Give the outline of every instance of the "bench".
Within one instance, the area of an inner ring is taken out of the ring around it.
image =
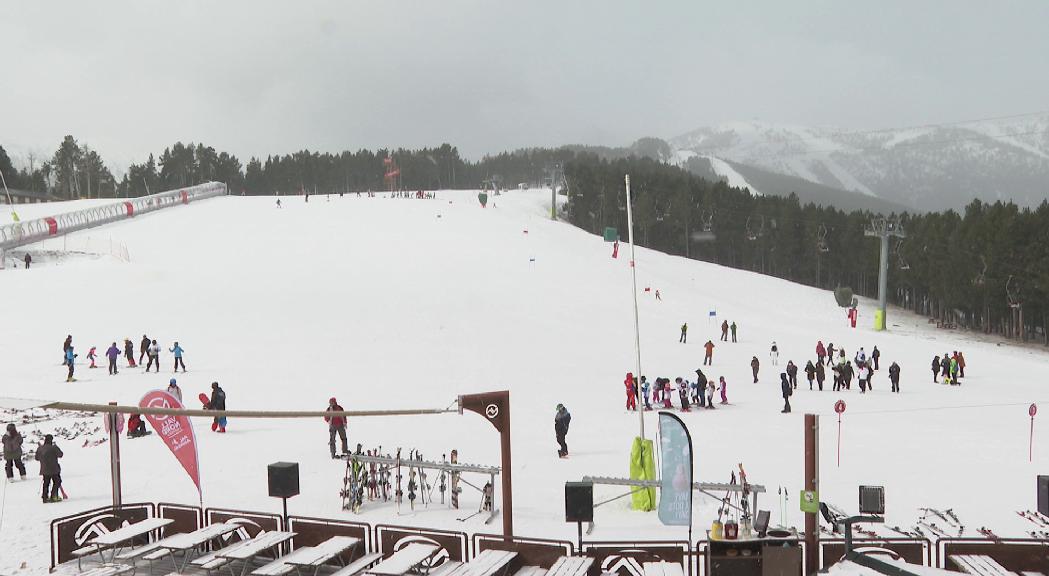
[[[522,566],[513,576],[544,576],[548,570],[539,566]]]
[[[252,571],[251,574],[255,576],[282,576],[298,568],[292,563],[297,557],[303,557],[313,552],[313,547],[300,547],[289,554],[278,558]]]
[[[508,568],[510,564],[517,556],[517,552],[491,549],[487,549],[478,554],[470,561],[449,574],[449,576],[499,576]]]
[[[78,571],[82,571],[81,561],[83,557],[96,553],[98,553],[103,561],[104,563],[104,558],[101,553],[101,547],[95,544],[90,543],[82,547],[74,550],[70,554],[77,559],[78,567]]]
[[[550,569],[546,572],[547,576],[585,576],[595,559],[587,557],[570,557],[564,556],[559,558]]]
[[[963,555],[959,554],[949,556],[949,558],[961,571],[974,576],[1015,576],[1015,574],[1007,569],[991,557],[984,555]]]
[[[134,571],[134,567],[129,565],[121,564],[103,564],[84,572],[80,572],[79,576],[118,576],[130,573]]]
[[[683,576],[682,564],[678,563],[670,563],[663,561],[658,562],[644,562],[643,567],[645,576]]]
[[[382,553],[366,554],[330,575],[331,576],[355,576],[360,572],[372,566],[382,558]],[[435,576],[432,571],[430,576]]]
[[[450,560],[431,570],[427,576],[449,576],[458,571],[463,564],[462,562]]]
[[[376,565],[368,569],[365,573],[380,576],[403,576],[416,570],[430,559],[441,548],[435,545],[418,543],[411,543]]]

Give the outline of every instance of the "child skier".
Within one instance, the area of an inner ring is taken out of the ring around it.
[[[669,378],[662,378],[663,386],[663,394],[664,408],[668,409],[672,408],[672,390],[671,383]]]
[[[183,353],[184,351],[176,340],[173,347],[169,349],[169,352],[173,353],[174,357],[174,372],[177,373],[180,365],[184,374],[186,370],[183,360]]]
[[[65,362],[68,368],[67,382],[74,382],[74,369],[75,359],[77,356],[74,352],[74,348],[71,344],[66,350],[65,355]]]
[[[96,352],[96,347],[92,346],[89,351],[87,357],[90,361],[90,366],[88,367],[92,369],[97,368],[95,361],[97,357]]]
[[[721,404],[723,405],[728,404],[727,393],[727,384],[723,376],[719,377],[720,386]]]
[[[651,407],[649,399],[651,385],[647,380],[646,376],[641,376],[641,389],[644,406],[644,410],[651,410]]]
[[[632,372],[628,372],[624,381],[624,384],[627,398],[626,401],[626,410],[636,410],[636,399],[635,380]]]
[[[706,409],[714,409],[713,399],[715,394],[716,388],[715,384],[713,380],[709,380],[707,386],[707,402]]]
[[[771,347],[770,352],[770,356],[773,366],[778,365],[778,347],[775,341],[773,341]]]
[[[679,397],[681,404],[681,410],[684,412],[689,412],[690,410],[688,394],[688,383],[680,377],[675,379],[678,389]]]
[[[148,357],[146,372],[148,373],[151,367],[156,365],[156,372],[159,372],[159,354],[160,350],[156,340],[152,340],[150,345],[147,351]]]
[[[170,394],[176,398],[181,404],[182,400],[182,395],[180,387],[177,385],[175,377],[169,380],[169,385],[165,391]]]
[[[134,345],[130,339],[126,338],[124,342],[124,353],[129,366],[129,367],[133,368],[137,366],[134,356]]]

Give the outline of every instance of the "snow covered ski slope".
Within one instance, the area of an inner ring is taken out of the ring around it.
[[[189,405],[216,380],[226,389],[228,409],[323,409],[332,395],[347,409],[444,408],[462,393],[509,389],[512,401],[516,531],[521,535],[574,539],[574,527],[563,523],[563,482],[587,475],[625,476],[638,417],[624,409],[623,376],[634,368],[629,268],[624,249],[617,260],[601,238],[548,218],[549,191],[509,191],[480,208],[474,192],[439,191],[433,200],[321,196],[285,198],[281,209],[272,198],[222,197],[108,226],[105,233],[129,247],[130,263],[104,258],[55,260],[33,268],[0,271],[0,395],[133,404],[149,390],[165,387],[171,375],[173,341],[184,347],[187,373],[175,376]],[[924,319],[890,311],[891,333],[872,332],[872,303],[860,302],[860,328],[850,329],[831,294],[784,281],[638,249],[640,311],[643,373],[652,381],[658,376],[693,378],[707,338],[717,344],[709,377],[725,376],[731,405],[684,414],[695,443],[697,480],[726,481],[739,462],[745,464],[750,481],[770,488],[759,505],[793,526],[802,523],[797,501],[803,475],[802,414],[820,413],[822,498],[854,511],[857,484],[885,485],[889,525],[913,526],[920,507],[953,508],[966,526],[990,526],[1000,535],[1021,535],[1029,528],[1014,511],[1035,507],[1035,474],[1049,472],[1049,426],[1036,422],[1034,463],[1028,463],[1029,403],[1049,404],[1045,354],[929,327]],[[231,419],[225,435],[211,433],[207,420],[196,420],[205,506],[278,511],[280,502],[266,496],[265,465],[280,460],[300,462],[302,494],[289,502],[291,514],[354,518],[339,508],[344,464],[329,458],[324,421]],[[71,501],[43,505],[35,463],[29,461],[30,481],[5,484],[0,572],[47,572],[48,520],[109,502],[108,447],[80,445],[103,435],[100,431],[57,442],[65,451],[63,475]],[[417,449],[430,460],[457,449],[461,463],[498,464],[498,437],[476,414],[350,420],[350,446]],[[872,393],[809,391],[802,373],[791,414],[782,414],[778,374],[791,358],[802,368],[819,339],[853,353],[861,346],[884,353]],[[122,442],[124,500],[195,503],[198,495],[176,461],[154,436]],[[364,503],[362,520],[492,532],[480,517],[457,522],[480,501],[467,487],[460,512],[436,506],[413,512],[388,504]],[[594,538],[685,539],[685,529],[661,527],[655,514],[629,511],[624,498],[597,509]],[[147,334],[162,346],[161,372],[146,374],[121,362],[118,376],[87,368],[86,353]],[[964,350],[967,376],[961,386],[933,385],[929,365],[934,354]],[[571,410],[570,459],[558,459],[552,420],[558,402]],[[28,438],[79,422],[98,427],[102,419],[63,417],[19,426]],[[77,382],[66,384],[59,343],[70,333],[78,354]],[[695,518],[697,534],[716,516],[716,501],[698,497]],[[845,399],[841,465],[836,465],[834,401]],[[890,394],[886,367],[895,360],[902,366],[901,394]],[[722,319],[739,324],[739,343],[718,342]],[[750,383],[750,357],[761,359],[760,383]],[[768,349],[774,339],[780,347],[780,366],[772,367]],[[615,487],[598,487],[598,501],[623,492]],[[679,326],[688,321],[688,344],[678,344]],[[655,412],[647,416],[647,431],[656,430]],[[3,421],[19,421],[21,415],[3,413]],[[781,505],[779,486],[790,498]]]

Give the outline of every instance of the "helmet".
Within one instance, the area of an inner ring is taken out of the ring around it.
[[[171,378],[169,381],[169,385],[176,385],[176,380],[175,378]]]
[[[331,397],[329,400],[329,402],[330,404],[335,403],[337,403],[337,401],[335,397]]]

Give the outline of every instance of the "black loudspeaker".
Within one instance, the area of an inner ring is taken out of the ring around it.
[[[1037,478],[1037,504],[1038,512],[1049,517],[1049,475],[1039,475]]]
[[[268,482],[269,496],[280,498],[288,498],[299,494],[299,476],[298,463],[284,462],[278,462],[268,465]]]
[[[594,505],[593,502],[593,484],[588,482],[565,482],[565,508],[566,522],[592,522]]]

